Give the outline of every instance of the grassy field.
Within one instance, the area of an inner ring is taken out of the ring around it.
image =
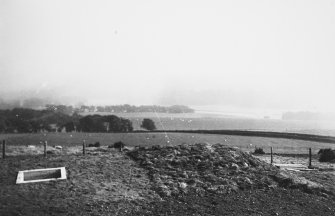
[[[212,144],[219,143],[240,148],[246,151],[253,151],[255,147],[262,147],[266,153],[270,153],[270,147],[273,147],[274,153],[297,154],[307,154],[309,148],[312,148],[313,155],[317,153],[320,148],[335,148],[335,144],[288,139],[239,136],[217,135],[182,133],[47,133],[45,134],[0,134],[0,140],[7,140],[7,145],[9,149],[12,146],[25,146],[30,145],[43,146],[40,142],[47,141],[49,146],[61,145],[63,148],[76,146],[80,147],[84,139],[87,144],[98,142],[103,146],[108,146],[118,141],[122,141],[128,146],[176,145],[183,144],[190,144],[207,142]]]
[[[335,136],[335,122],[298,121],[274,119],[263,119],[240,117],[215,114],[191,113],[174,114],[168,113],[85,113],[81,115],[91,115],[95,114],[104,115],[116,115],[120,117],[126,118],[131,120],[135,130],[139,130],[143,118],[149,118],[153,120],[158,130],[223,130],[227,129],[240,130],[258,130],[265,131],[288,132],[293,132],[323,135]]]
[[[180,133],[38,133],[36,134],[0,134],[0,140],[6,139],[8,144],[9,149],[13,146],[24,146],[31,145],[42,146],[41,142],[47,141],[49,146],[61,145],[66,148],[67,147],[81,146],[84,139],[87,144],[98,142],[103,146],[107,146],[119,141],[123,142],[128,146],[177,145],[184,143],[191,144],[204,142],[213,143],[221,143],[231,146],[235,146],[247,151],[253,151],[255,147],[262,147],[267,154],[272,146],[275,153],[281,153],[304,154],[308,153],[308,148],[312,148],[313,153],[317,153],[320,148],[335,148],[333,144],[287,139],[240,136],[200,134]],[[158,130],[196,130],[200,129],[213,130],[221,129],[248,130],[273,131],[282,132],[286,131],[327,135],[335,135],[332,131],[322,130],[318,131],[315,129],[323,127],[312,122],[288,121],[269,119],[263,119],[241,118],[227,116],[208,114],[191,113],[183,114],[155,113],[114,113],[115,115],[130,119],[132,122],[135,130],[139,130],[143,118],[150,118],[154,120]],[[112,113],[93,113],[104,115]]]

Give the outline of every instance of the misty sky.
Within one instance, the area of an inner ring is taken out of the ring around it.
[[[148,1],[126,0],[119,1],[103,0],[88,1],[84,0],[59,0],[55,1],[41,0],[0,0],[0,98],[12,98],[18,95],[69,98],[91,104],[155,104],[168,105],[175,104],[217,106],[223,106],[249,109],[263,109],[330,111],[335,110],[335,6],[335,0],[310,1],[306,0],[254,1],[246,0],[217,1],[205,0],[201,1],[191,0]]]

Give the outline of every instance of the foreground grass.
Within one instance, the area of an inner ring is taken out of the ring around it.
[[[149,188],[149,180],[146,174],[146,171],[138,167],[134,162],[124,155],[112,149],[98,149],[94,153],[90,152],[84,156],[79,154],[63,155],[54,155],[44,158],[41,156],[23,156],[9,157],[5,160],[1,160],[0,167],[0,182],[2,186],[0,188],[0,215],[118,215],[122,215],[126,214],[128,209],[131,209],[135,201],[149,201],[158,198]],[[16,185],[15,183],[17,172],[21,170],[36,169],[55,167],[62,167],[66,167],[67,175],[67,180],[45,182]]]

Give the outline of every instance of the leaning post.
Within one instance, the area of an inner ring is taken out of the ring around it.
[[[83,155],[87,154],[86,153],[86,149],[85,146],[86,148],[85,140],[83,140]]]
[[[47,157],[47,141],[44,141],[44,157]]]
[[[6,155],[6,140],[3,140],[3,153],[2,158],[5,159]]]
[[[271,146],[271,164],[273,164],[273,148]]]
[[[308,168],[312,168],[312,152],[310,147],[309,149],[309,164]]]

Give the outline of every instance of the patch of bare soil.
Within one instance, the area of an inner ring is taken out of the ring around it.
[[[80,155],[56,155],[50,156],[46,159],[41,156],[28,156],[10,157],[0,162],[0,215],[107,215],[126,214],[129,210],[138,208],[136,204],[138,202],[145,203],[160,197],[149,189],[149,181],[146,171],[138,167],[133,161],[123,154],[110,149],[97,149],[84,156]],[[16,185],[15,183],[18,171],[23,170],[58,167],[66,166],[68,180],[24,184]]]
[[[87,155],[74,154],[52,155],[45,159],[41,156],[12,156],[0,162],[0,215],[321,215],[335,215],[335,199],[333,194],[325,189],[324,185],[332,183],[324,178],[324,182],[281,170],[265,162],[237,149],[222,145],[196,144],[170,147],[156,147],[135,149],[127,153],[121,153],[111,149],[103,148],[92,148]],[[17,171],[31,169],[60,167],[65,165],[69,179],[60,181],[15,185]]]

